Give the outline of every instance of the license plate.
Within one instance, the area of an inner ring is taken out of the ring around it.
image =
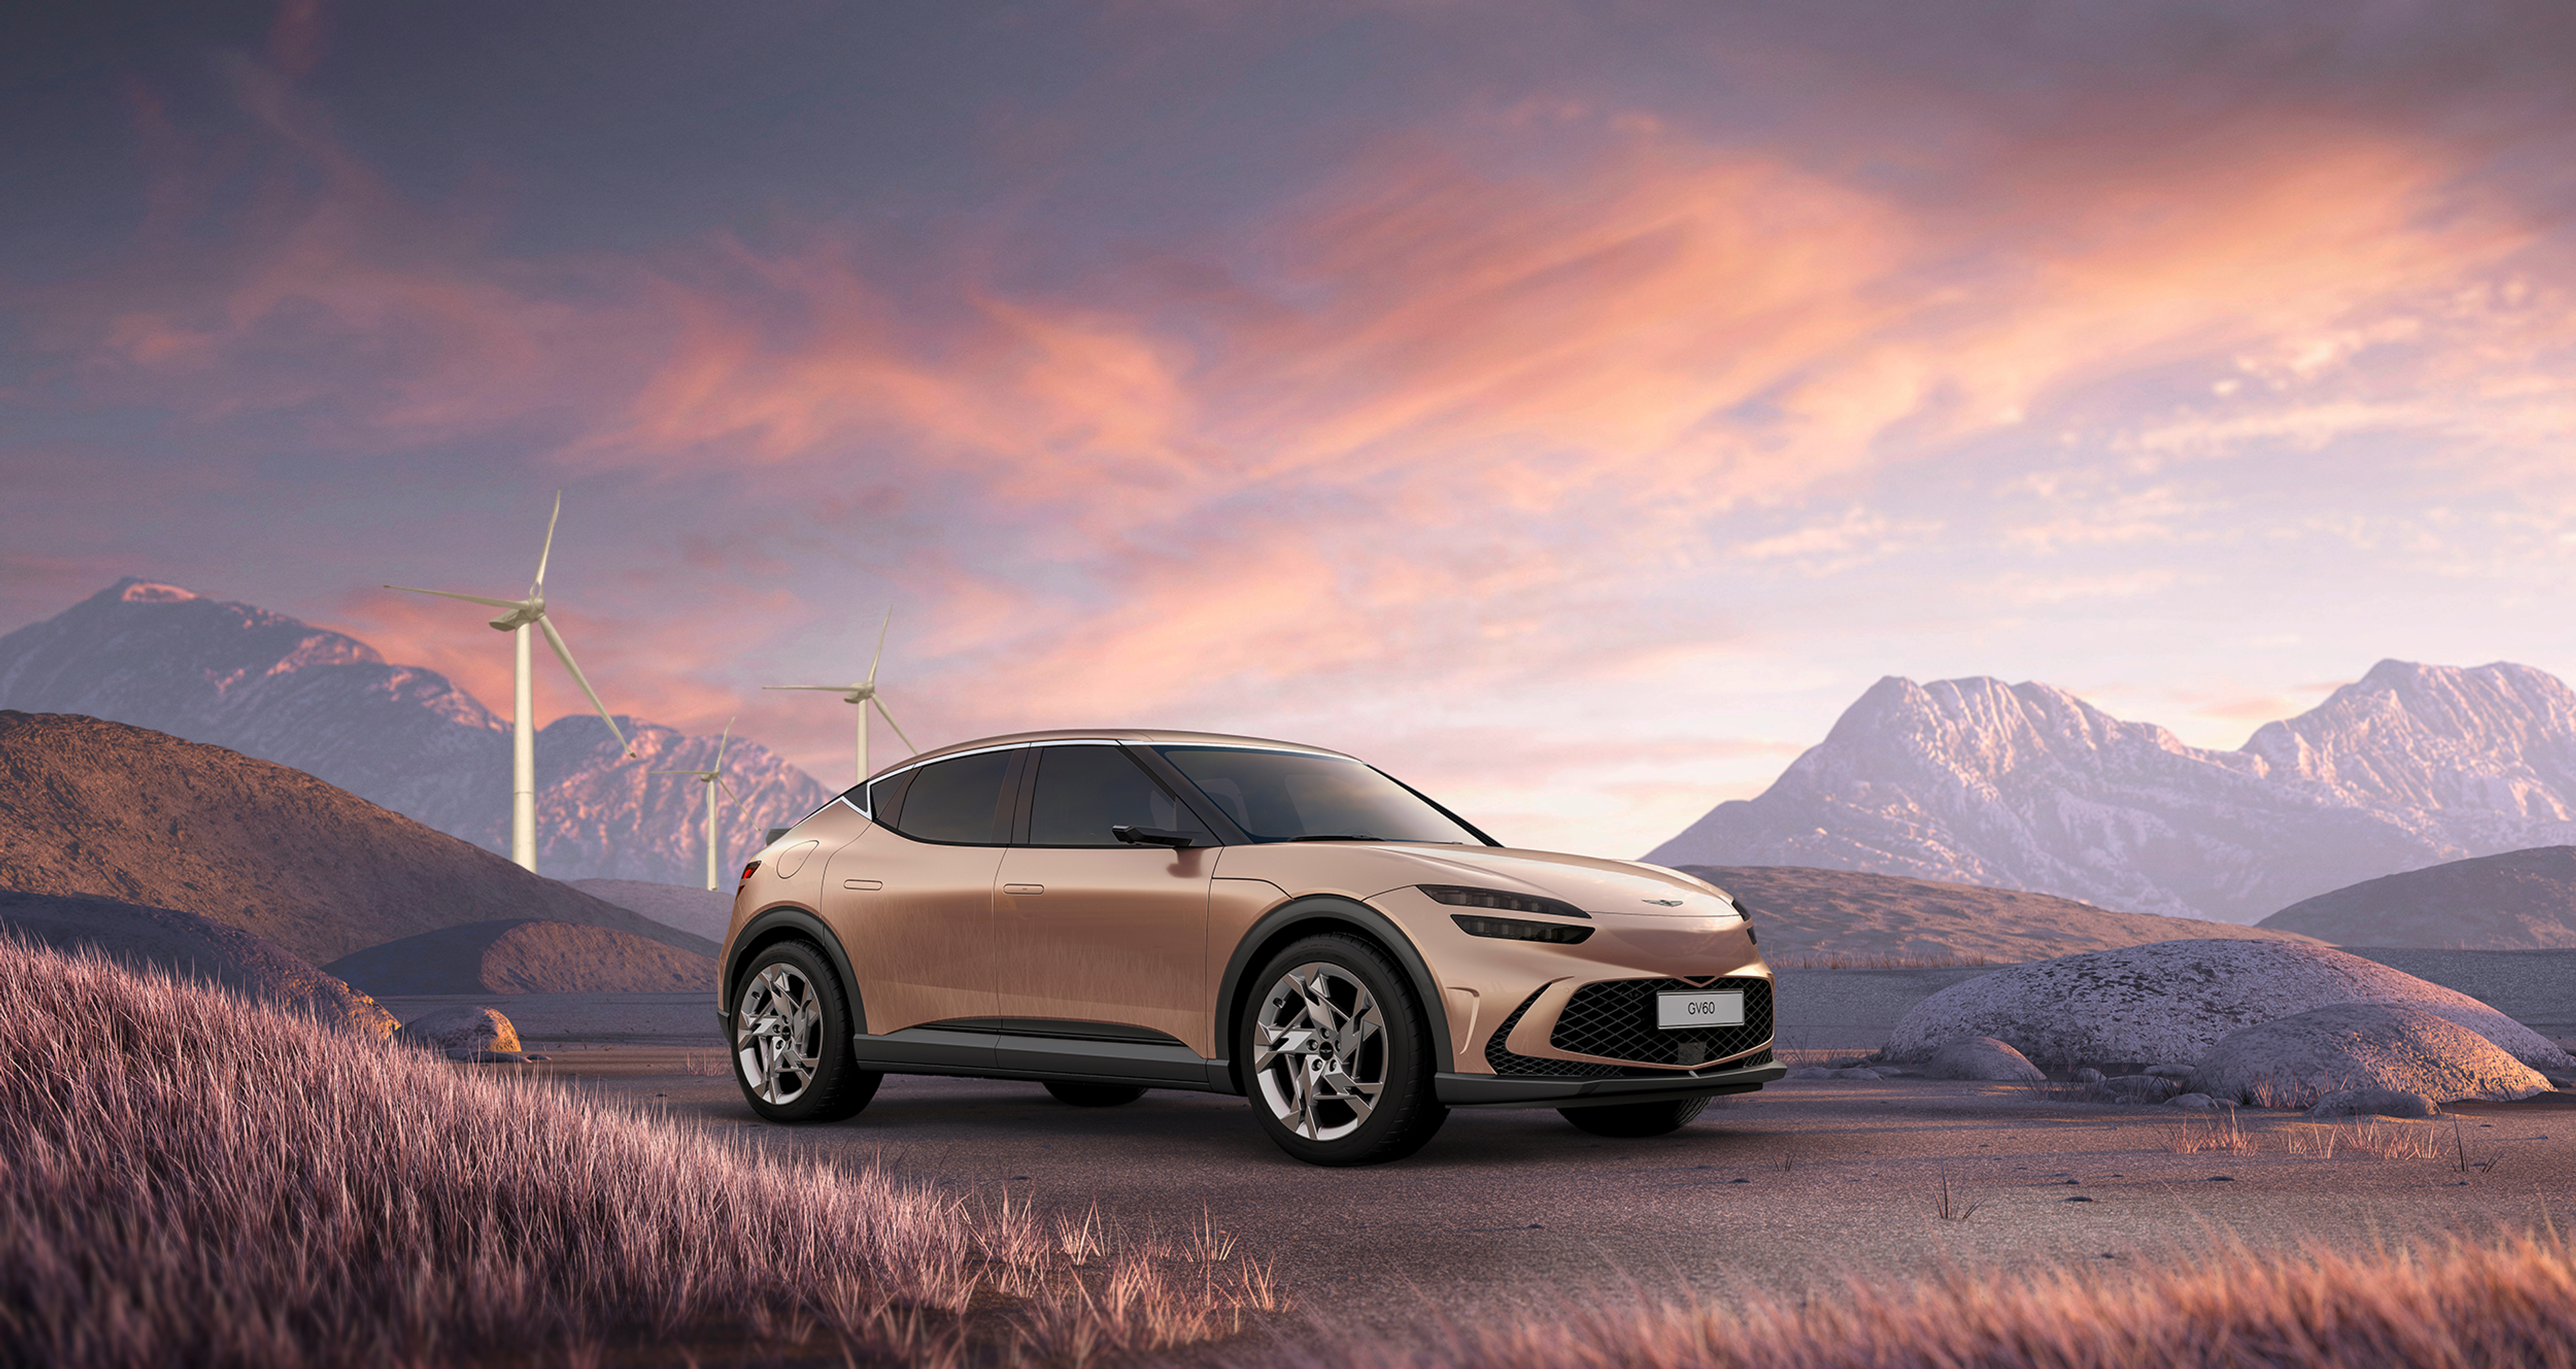
[[[1741,1026],[1744,1022],[1744,993],[1740,991],[1711,991],[1707,992],[1669,992],[1657,994],[1657,1027],[1666,1030],[1716,1026]]]

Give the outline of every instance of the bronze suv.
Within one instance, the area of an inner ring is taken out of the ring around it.
[[[756,1113],[778,1123],[845,1119],[865,1107],[887,1072],[1030,1080],[1072,1106],[1121,1105],[1156,1087],[1250,1095],[1261,1126],[1290,1155],[1325,1166],[1376,1162],[1412,1154],[1456,1107],[1553,1107],[1581,1130],[1615,1138],[1665,1134],[1690,1122],[1714,1095],[1750,1091],[1786,1072],[1771,1059],[1772,982],[1744,908],[1718,887],[1664,867],[1502,847],[1464,819],[1370,765],[1320,748],[1224,735],[1114,730],[1028,733],[953,745],[880,772],[775,838],[744,871],[722,957],[717,1000],[743,1091]]]

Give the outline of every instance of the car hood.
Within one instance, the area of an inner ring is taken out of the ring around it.
[[[1398,858],[1418,872],[1408,883],[1449,883],[1530,893],[1564,900],[1588,912],[1638,916],[1687,917],[1742,916],[1741,911],[1721,888],[1678,871],[1643,863],[1512,848],[1381,846],[1371,850]]]

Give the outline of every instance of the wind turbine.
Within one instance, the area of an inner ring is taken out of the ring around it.
[[[723,757],[733,719],[729,719],[720,740],[712,768],[705,770],[682,770],[676,769],[654,770],[647,773],[693,776],[706,786],[707,812],[707,890],[719,890],[718,837],[718,812],[719,786],[724,794],[733,795],[730,785],[722,780]]]
[[[535,872],[535,794],[532,720],[533,704],[530,627],[539,629],[558,658],[630,757],[635,753],[574,661],[565,641],[548,618],[543,583],[561,503],[559,489],[537,569],[526,599],[512,600],[392,585],[385,588],[432,595],[508,610],[490,622],[489,627],[514,634],[514,695],[511,857],[516,864]]]
[[[867,708],[871,703],[896,734],[914,754],[918,753],[886,710],[876,690],[875,681],[892,613],[890,606],[880,633],[880,639],[866,678],[863,682],[847,685],[778,685],[762,686],[767,690],[821,691],[842,694],[844,702],[859,706],[856,727],[855,758],[856,777],[853,784],[864,783],[870,773],[868,758]]]

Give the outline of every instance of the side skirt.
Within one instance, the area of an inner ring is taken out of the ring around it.
[[[1228,1092],[1224,1064],[1207,1060],[1179,1043],[1081,1038],[915,1026],[884,1035],[854,1035],[853,1059],[865,1069],[888,1073],[1119,1084],[1213,1092]]]

